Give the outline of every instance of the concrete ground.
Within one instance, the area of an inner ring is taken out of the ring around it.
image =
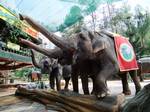
[[[122,85],[121,80],[114,80],[112,81],[107,81],[107,84],[111,94],[114,95],[120,94],[122,91]],[[130,81],[129,82],[129,86],[131,91],[131,95],[128,97],[133,97],[135,94],[135,90],[134,83]],[[144,80],[144,82],[140,82],[142,87],[142,89],[145,85],[150,84],[150,80]],[[79,91],[82,95],[83,93],[81,81],[80,79],[79,82]],[[92,88],[92,82],[89,82],[89,89],[91,92]],[[15,81],[15,83],[28,83],[29,85],[30,82]],[[71,80],[69,84],[69,89],[72,90],[72,85]],[[63,89],[65,82],[64,80],[60,81],[62,82],[62,87],[61,88]],[[49,85],[49,82],[47,81],[43,81],[48,85]]]
[[[114,81],[107,81],[107,84],[111,94],[114,95],[120,94],[122,91],[122,84],[121,80],[116,80]],[[133,82],[129,81],[129,86],[131,91],[131,95],[127,96],[128,97],[133,97],[135,94],[135,87]],[[140,83],[142,87],[142,89],[145,85],[150,84],[150,80],[144,80],[144,82],[140,82]],[[82,88],[82,84],[80,83],[79,85],[79,89],[80,93],[83,93]],[[92,84],[90,81],[89,86],[91,92],[92,89]],[[72,89],[72,85],[70,85],[69,88]],[[80,79],[79,81],[80,82]]]

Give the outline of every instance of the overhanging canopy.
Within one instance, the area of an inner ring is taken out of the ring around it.
[[[101,4],[107,3],[111,4],[113,2],[120,1],[122,0],[42,0],[44,1],[38,0],[2,0],[1,3],[3,5],[10,8],[13,12],[17,13],[21,13],[27,15],[31,17],[52,31],[60,30],[69,26],[70,26],[83,18],[87,15],[88,15],[97,9],[97,7]]]

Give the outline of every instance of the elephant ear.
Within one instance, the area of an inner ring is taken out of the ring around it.
[[[105,50],[108,46],[105,41],[96,41],[93,45],[93,52],[96,56],[100,55],[103,51],[104,50]]]

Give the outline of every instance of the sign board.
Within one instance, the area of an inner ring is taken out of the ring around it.
[[[38,37],[38,33],[40,32],[38,32],[31,27],[31,26],[26,23],[19,20],[17,16],[7,9],[1,5],[0,6],[0,18],[12,25],[13,25],[20,29],[24,32],[31,36],[32,37],[37,38]]]

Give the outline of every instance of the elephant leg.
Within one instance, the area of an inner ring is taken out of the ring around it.
[[[141,90],[141,86],[137,76],[136,73],[136,71],[134,70],[129,72],[132,79],[135,85],[136,93],[137,93]]]
[[[84,94],[89,95],[88,80],[88,75],[81,75],[82,86]]]
[[[107,80],[109,76],[111,76],[112,73],[110,73],[112,72],[105,69],[103,70],[99,73],[99,74],[95,76],[95,81],[94,79],[93,83],[95,94],[97,97],[98,98],[102,98],[108,95],[108,90],[106,82],[106,78]]]
[[[72,69],[72,74],[71,75],[73,87],[73,91],[78,93],[79,92],[78,83],[78,76],[77,72],[78,74],[76,67],[73,66]]]
[[[70,77],[63,78],[65,79],[65,85],[64,89],[67,90],[68,90],[69,80],[70,82]]]
[[[61,78],[60,74],[57,74],[56,77],[56,83],[57,91],[60,91],[61,89]]]
[[[123,93],[126,95],[130,95],[131,93],[130,88],[129,90],[128,79],[127,72],[125,72],[118,75],[120,76],[122,81]]]
[[[144,80],[143,76],[140,69],[138,70],[137,71],[137,75],[142,83]]]
[[[140,72],[139,77],[141,82],[145,81],[144,80],[144,78],[142,74]]]
[[[50,74],[49,81],[49,82],[51,89],[54,89],[55,85],[55,84],[54,80],[55,82],[54,78],[54,74]]]
[[[91,94],[95,94],[95,86],[94,81],[95,83],[94,76],[90,76],[92,80],[93,86],[93,90],[92,88]]]

